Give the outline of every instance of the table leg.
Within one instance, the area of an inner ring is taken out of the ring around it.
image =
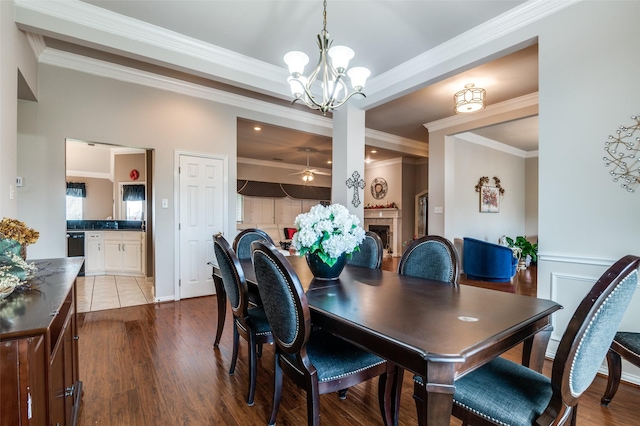
[[[218,313],[217,329],[214,343],[214,347],[218,347],[223,331],[226,314],[226,294],[223,283],[222,279],[214,274],[213,277],[216,293]]]
[[[453,363],[435,363],[428,366],[428,376],[425,382],[426,392],[426,413],[422,413],[428,426],[449,426],[452,411],[453,403],[455,369]]]
[[[553,329],[552,325],[548,325],[539,331],[534,335],[524,341],[523,346],[522,361],[522,365],[540,373],[542,373],[545,359],[546,348],[547,348]]]

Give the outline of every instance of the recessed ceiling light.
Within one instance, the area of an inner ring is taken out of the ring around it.
[[[332,164],[332,160],[328,160],[327,163],[328,164]]]
[[[261,127],[257,126],[255,126],[254,129],[256,131],[260,131],[261,129]]]
[[[366,160],[365,158],[365,163],[369,164],[370,162],[371,164],[372,160],[368,158]]]
[[[373,154],[377,153],[377,150],[371,150],[370,152]]]

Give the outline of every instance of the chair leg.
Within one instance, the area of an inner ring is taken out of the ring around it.
[[[387,372],[379,377],[379,384],[378,393],[380,409],[385,426],[398,426],[398,415],[403,376],[404,370],[387,361],[388,363]]]
[[[249,342],[248,346],[249,350],[249,372],[250,376],[249,381],[249,387],[247,399],[247,404],[251,407],[254,403],[254,397],[256,388],[257,374],[257,353],[256,346],[254,333],[250,333],[249,338]]]
[[[607,354],[608,378],[607,386],[604,394],[601,399],[601,404],[606,406],[610,403],[617,391],[620,383],[622,370],[621,365],[621,358],[619,354],[610,349]]]
[[[317,381],[313,380],[307,387],[307,408],[308,426],[320,426],[320,411],[319,390]]]
[[[348,391],[348,387],[347,389],[343,389],[338,391],[339,398],[342,400],[345,400],[347,396]]]
[[[230,369],[229,371],[229,375],[233,375],[235,370],[238,354],[239,338],[239,334],[234,321],[234,326],[233,331],[234,329],[233,338],[233,349]]]
[[[427,396],[425,388],[417,383],[414,383],[414,392],[413,397],[415,401],[417,413],[418,423],[419,426],[426,426],[426,398]]]
[[[274,426],[276,423],[276,419],[279,406],[281,400],[282,388],[283,373],[280,364],[279,359],[280,355],[276,352],[274,358],[274,388],[272,410],[271,415],[269,421],[269,426]]]
[[[572,412],[572,416],[570,426],[576,426],[577,420],[578,403],[573,407]]]
[[[257,357],[260,358],[262,357],[263,348],[263,344],[258,344],[257,346],[256,344],[257,350]]]

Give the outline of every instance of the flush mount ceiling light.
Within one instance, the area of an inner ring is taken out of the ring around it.
[[[320,54],[318,64],[308,77],[303,75],[304,69],[310,59],[305,53],[298,51],[291,51],[284,56],[284,61],[288,66],[290,74],[288,81],[290,85],[291,91],[295,98],[292,102],[303,101],[309,108],[320,110],[325,116],[328,111],[332,111],[339,107],[356,94],[365,96],[362,90],[371,71],[363,67],[355,67],[347,71],[349,62],[355,55],[353,50],[345,46],[337,46],[331,47],[332,41],[326,29],[326,0],[323,3],[323,30],[317,35]],[[312,89],[317,80],[320,84],[322,97],[318,94],[314,95]],[[349,95],[347,85],[344,80],[346,74],[350,78],[353,91]]]
[[[485,108],[485,99],[486,93],[485,89],[479,88],[475,88],[475,84],[466,84],[464,89],[458,92],[454,96],[454,112],[458,114],[475,112]]]

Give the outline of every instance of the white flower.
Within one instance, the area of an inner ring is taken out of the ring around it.
[[[292,240],[292,244],[299,252],[301,256],[306,254],[319,252],[328,255],[333,263],[343,253],[350,255],[365,238],[365,230],[359,226],[360,220],[354,215],[350,214],[347,208],[339,204],[334,204],[326,207],[320,204],[311,208],[309,212],[298,215],[294,221],[297,231]]]

